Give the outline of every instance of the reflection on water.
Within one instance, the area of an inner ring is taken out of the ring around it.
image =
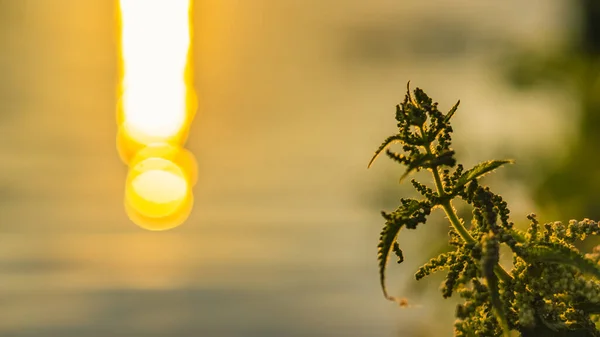
[[[193,29],[190,18],[192,4],[190,0],[176,0],[167,2],[160,0],[120,0],[118,4],[119,21],[120,63],[119,103],[117,109],[117,146],[122,159],[130,167],[125,186],[125,208],[130,219],[140,227],[150,230],[166,230],[179,226],[188,218],[193,206],[193,189],[196,173],[195,157],[183,149],[197,105],[191,78],[191,33]],[[175,159],[185,157],[183,163]]]
[[[467,127],[471,116],[481,123],[475,131],[490,137],[502,123],[511,132],[555,132],[553,125],[530,131],[516,100],[493,84],[481,50],[465,48],[465,56],[424,61],[409,50],[384,64],[367,59],[349,61],[347,43],[356,26],[376,25],[380,19],[394,13],[399,25],[390,39],[414,33],[409,20],[427,12],[430,16],[434,5],[410,5],[386,1],[347,1],[342,8],[337,0],[283,1],[196,1],[195,11],[195,79],[200,108],[187,145],[199,158],[194,210],[185,225],[166,233],[145,232],[129,224],[121,204],[124,169],[114,152],[114,91],[118,81],[114,2],[96,0],[0,1],[0,92],[0,132],[6,140],[0,144],[0,281],[0,335],[21,337],[122,336],[411,336],[413,330],[424,329],[434,335],[450,335],[453,308],[441,314],[428,302],[414,310],[400,310],[382,298],[377,279],[375,247],[381,221],[368,193],[378,190],[385,164],[366,172],[367,160],[382,136],[389,133],[394,106],[400,98],[407,79],[427,89],[446,109],[459,98],[465,103],[458,122]],[[514,1],[467,11],[445,9],[438,14],[501,34],[507,19],[519,8]],[[418,262],[408,258],[405,266],[391,270],[389,291],[402,294],[401,277],[413,272]],[[529,104],[528,111],[550,114],[559,109],[546,97]],[[502,119],[496,123],[483,118],[479,106]],[[441,328],[431,326],[430,321],[440,322]],[[486,17],[485,24],[472,18]]]

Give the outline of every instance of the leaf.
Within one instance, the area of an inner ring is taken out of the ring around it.
[[[388,295],[385,284],[385,271],[391,250],[395,250],[397,254],[400,249],[395,243],[400,230],[407,222],[412,214],[418,210],[421,206],[420,202],[414,199],[410,199],[408,203],[402,205],[394,212],[386,216],[387,220],[381,233],[378,246],[378,254],[380,282],[384,296],[389,300],[394,301],[399,301],[392,296]]]
[[[446,115],[444,119],[444,124],[445,124],[449,121],[456,111],[460,103],[460,99],[450,110]]]
[[[407,93],[406,95],[408,99],[412,105],[417,106],[417,103],[413,98],[411,94],[410,85],[410,81],[408,81],[407,84]]]
[[[401,137],[398,133],[397,135],[393,135],[385,139],[383,143],[380,146],[375,152],[374,156],[373,156],[368,165],[368,168],[370,168],[372,164],[377,158],[381,153],[381,152],[393,143],[396,142],[401,141]]]
[[[470,181],[479,178],[487,173],[488,173],[505,164],[515,162],[511,160],[492,160],[484,162],[478,164],[474,167],[462,174],[457,183],[455,188],[459,188],[465,185]]]
[[[530,263],[533,260],[537,262],[554,263],[572,266],[585,274],[589,274],[594,276],[600,278],[600,267],[591,260],[584,257],[577,251],[563,245],[551,243],[537,243],[529,246],[524,250],[526,255],[521,257]]]
[[[380,237],[378,248],[378,255],[379,267],[380,281],[383,293],[386,299],[390,300],[395,301],[395,298],[387,294],[387,290],[385,284],[385,271],[391,250],[401,228],[403,227],[404,223],[399,221],[391,222],[393,221],[388,221],[382,231]]]

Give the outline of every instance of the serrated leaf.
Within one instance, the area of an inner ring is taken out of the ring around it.
[[[455,188],[459,188],[465,185],[470,181],[477,179],[486,174],[505,164],[515,162],[511,160],[492,160],[484,162],[478,164],[474,167],[462,174],[457,183]]]
[[[389,295],[388,295],[385,283],[385,272],[391,251],[401,249],[395,244],[399,232],[406,223],[412,214],[421,207],[420,202],[414,199],[410,199],[409,203],[400,206],[396,211],[386,216],[387,220],[381,233],[378,246],[378,256],[380,281],[383,293],[388,300],[397,301],[397,299]]]
[[[451,118],[457,110],[458,107],[460,103],[460,99],[451,109],[446,115],[444,119],[444,123],[447,123]]]
[[[536,243],[525,248],[525,255],[521,257],[529,262],[534,261],[539,262],[554,263],[572,266],[585,274],[589,274],[594,276],[600,278],[600,267],[591,260],[586,258],[576,251],[568,247],[552,243]]]
[[[399,231],[403,227],[404,223],[399,221],[388,221],[385,226],[381,233],[378,248],[378,255],[379,267],[380,281],[383,293],[386,298],[393,301],[396,299],[388,294],[385,284],[385,271],[391,250],[397,238]]]
[[[384,150],[389,146],[395,142],[401,141],[401,136],[399,135],[392,135],[384,140],[384,141],[377,150],[376,150],[374,155],[367,166],[370,168],[372,164],[378,157],[382,152]]]

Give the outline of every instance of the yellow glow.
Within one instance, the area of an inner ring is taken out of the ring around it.
[[[191,41],[191,0],[119,0],[121,69],[119,92],[120,97],[117,112],[117,122],[119,126],[117,137],[117,146],[122,159],[130,168],[125,187],[125,209],[130,219],[138,225],[149,230],[163,230],[175,227],[184,222],[190,214],[193,204],[192,188],[197,180],[197,166],[193,155],[183,148],[196,107],[196,98],[191,85],[192,72],[190,59]]]
[[[152,203],[161,204],[176,202],[183,200],[187,192],[187,184],[184,178],[169,172],[158,170],[152,170],[142,174],[132,181],[132,187],[135,193],[139,195],[146,200]]]
[[[184,174],[187,180],[191,185],[195,185],[197,180],[197,163],[192,153],[185,149],[180,147],[176,147],[166,143],[153,143],[143,148],[135,154],[129,163],[130,167],[135,167],[140,162],[150,158],[162,158],[172,162],[180,168]]]
[[[171,229],[172,219],[182,212],[187,212],[187,205],[190,201],[191,195],[188,178],[181,168],[174,163],[164,158],[149,158],[138,163],[130,169],[126,184],[125,201],[127,206],[131,208],[137,215],[134,221],[143,228],[154,230]]]
[[[120,0],[121,18],[121,47],[123,72],[121,105],[122,113],[122,126],[128,137],[137,143],[144,145],[175,137],[185,128],[188,119],[186,69],[190,44],[189,10],[190,0]]]

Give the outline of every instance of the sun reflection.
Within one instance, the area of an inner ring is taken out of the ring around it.
[[[139,212],[143,215],[155,218],[168,216],[176,212],[185,199],[188,193],[188,184],[182,170],[175,164],[167,160],[160,158],[150,158],[131,168],[126,186],[126,200],[133,205],[137,205]]]
[[[162,230],[174,227],[183,222],[190,213],[193,200],[191,189],[196,181],[196,168],[194,156],[183,148],[195,110],[195,97],[191,83],[190,47],[191,39],[190,0],[119,0],[119,7],[121,32],[120,37],[121,77],[119,92],[120,98],[117,110],[117,121],[119,125],[117,144],[120,156],[130,168],[125,188],[125,204],[128,216],[137,224],[146,229]]]

